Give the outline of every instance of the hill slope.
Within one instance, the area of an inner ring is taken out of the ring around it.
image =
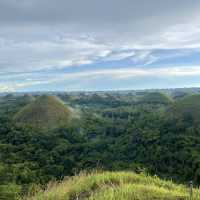
[[[17,123],[22,124],[27,124],[37,128],[53,128],[58,127],[67,123],[71,119],[72,115],[72,111],[67,107],[57,98],[53,96],[50,96],[44,95],[39,97],[34,101],[29,104],[20,110],[14,117],[14,119]]]
[[[47,190],[38,192],[35,196],[26,198],[29,200],[54,200],[52,199],[61,200],[69,200],[73,199],[86,200],[185,200],[189,198],[188,188],[182,185],[177,185],[170,181],[163,181],[156,177],[152,177],[141,174],[136,174],[132,172],[99,172],[101,173],[85,174],[79,175],[64,181],[60,183],[51,184]],[[193,194],[193,199],[200,200],[200,190],[194,189]]]
[[[200,94],[198,94],[194,95],[188,96],[178,101],[176,101],[173,107],[173,110],[177,116],[181,115],[188,116],[192,117],[195,121],[199,121],[200,119]]]
[[[142,103],[146,103],[155,104],[169,104],[171,103],[171,99],[169,97],[162,93],[158,92],[150,92],[146,94],[140,99],[141,104]]]

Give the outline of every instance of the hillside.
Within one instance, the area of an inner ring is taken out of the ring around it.
[[[69,122],[69,121],[72,117],[72,111],[62,103],[62,101],[55,97],[53,96],[43,95],[39,97],[34,101],[27,105],[23,108],[14,116],[14,120],[19,124],[28,124],[34,127],[39,128],[53,128],[58,127],[62,125],[64,125]]]
[[[173,110],[175,114],[179,116],[181,115],[186,117],[192,117],[195,121],[199,121],[200,117],[200,94],[194,94],[196,95],[191,95],[184,98],[178,101],[176,101],[173,107]]]
[[[158,92],[150,92],[148,93],[147,93],[141,98],[139,102],[143,103],[152,104],[162,104],[166,105],[171,103],[171,99],[169,97],[162,93]]]
[[[26,200],[51,200],[55,199],[58,200],[76,200],[74,199],[85,200],[184,200],[189,199],[189,195],[188,188],[182,185],[177,185],[170,181],[163,181],[157,177],[153,177],[142,174],[136,174],[132,172],[99,172],[101,173],[83,174],[79,175],[59,183],[50,184],[47,190],[38,192],[35,196],[26,198]],[[193,194],[193,200],[200,200],[200,190],[194,189]]]

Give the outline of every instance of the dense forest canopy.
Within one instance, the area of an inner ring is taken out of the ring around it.
[[[200,183],[200,132],[198,120],[200,115],[200,95],[189,91],[175,91],[171,91],[107,92],[85,93],[61,93],[53,94],[62,100],[63,110],[70,106],[77,117],[64,125],[57,127],[44,129],[40,127],[33,126],[25,120],[25,123],[19,123],[15,119],[16,115],[23,118],[24,108],[28,117],[30,105],[33,105],[35,110],[39,104],[33,104],[38,98],[42,101],[40,94],[17,94],[1,95],[0,101],[0,199],[16,199],[19,195],[23,195],[34,190],[39,185],[43,188],[49,181],[73,175],[83,170],[91,170],[97,168],[102,168],[108,170],[120,170],[143,171],[154,175],[155,174],[163,178],[172,179],[178,182],[185,183],[192,179],[198,186]],[[55,108],[54,101],[49,103],[46,107],[48,114],[43,116],[42,120],[48,122],[49,117],[55,117],[55,112],[50,111]]]

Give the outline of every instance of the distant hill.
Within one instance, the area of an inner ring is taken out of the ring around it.
[[[139,101],[140,103],[155,104],[169,104],[171,103],[171,99],[169,97],[162,93],[158,92],[149,92],[145,94],[144,95]]]
[[[37,192],[35,196],[26,198],[26,200],[53,200],[51,199],[60,200],[66,199],[95,200],[159,200],[185,200],[189,199],[189,192],[188,188],[182,185],[178,185],[170,181],[164,181],[155,176],[156,177],[152,177],[147,175],[142,174],[138,174],[131,172],[99,172],[101,173],[82,174],[66,180],[60,183],[53,184],[45,191]],[[200,192],[198,189],[194,189],[193,194],[193,199],[200,200]]]
[[[33,101],[21,109],[14,117],[15,122],[19,124],[27,124],[34,127],[39,128],[55,128],[68,123],[72,117],[72,112],[70,108],[65,106],[62,101],[57,98],[57,97],[45,95],[42,95],[37,98]]]
[[[195,121],[200,121],[200,94],[194,94],[196,95],[191,95],[181,99],[175,102],[173,106],[173,110],[175,114],[179,116],[181,115],[188,116],[192,117]]]
[[[183,91],[176,90],[172,91],[171,95],[174,100],[178,100],[184,98],[189,95],[192,95],[190,93]]]
[[[31,94],[24,94],[22,97],[24,101],[27,101],[25,102],[29,103],[35,100],[35,97]]]
[[[33,101],[34,101],[34,96],[33,96],[30,94],[26,94],[22,96],[21,95],[19,96],[14,95],[10,94],[7,95],[2,97],[0,97],[0,112],[5,113],[10,113],[12,115],[17,112],[18,112],[18,110],[25,106]]]

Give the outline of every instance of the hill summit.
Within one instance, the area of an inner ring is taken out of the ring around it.
[[[55,96],[43,95],[35,99],[35,100],[24,107],[14,116],[14,120],[19,124],[27,124],[36,128],[46,128],[50,129],[65,125],[71,120],[72,116],[72,111],[69,107],[65,106],[63,102]]]
[[[44,191],[41,190],[31,197],[26,198],[26,200],[53,200],[51,199],[61,200],[65,199],[67,200],[71,199],[90,200],[187,200],[189,199],[200,200],[200,189],[193,189],[193,198],[190,198],[189,191],[185,186],[176,184],[171,181],[160,180],[157,176],[152,177],[148,175],[142,174],[138,174],[131,172],[96,172],[91,174],[85,174],[83,173],[74,177],[66,179],[62,182],[57,183],[53,184]]]
[[[166,105],[171,103],[171,99],[169,97],[162,93],[158,92],[148,92],[150,93],[146,93],[142,98],[140,101],[140,102],[150,104],[166,104]]]

